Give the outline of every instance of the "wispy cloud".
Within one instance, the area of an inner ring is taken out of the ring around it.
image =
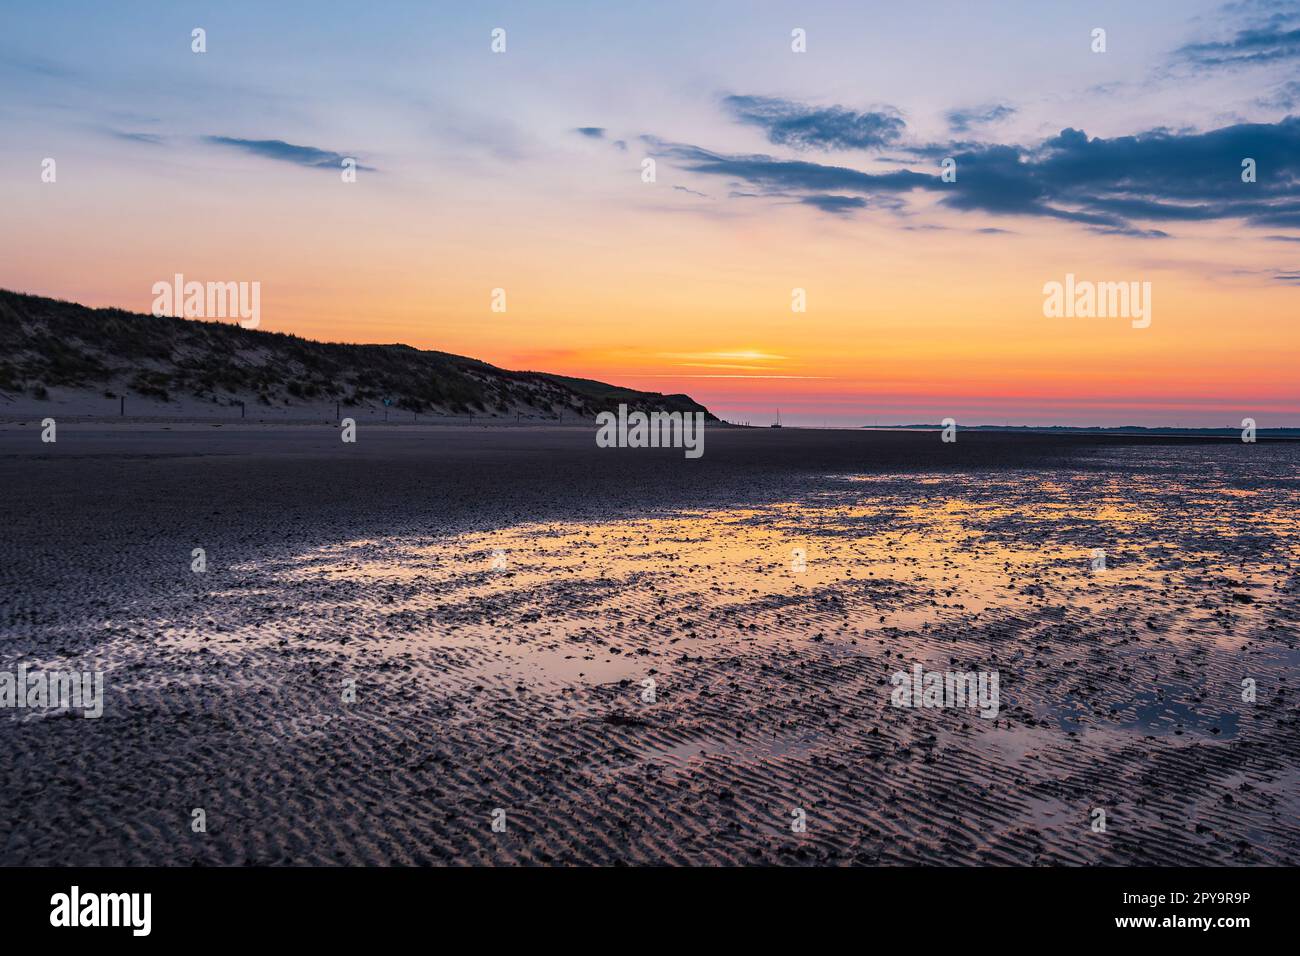
[[[754,350],[684,353],[660,353],[659,357],[670,361],[675,368],[710,369],[716,371],[709,373],[679,373],[682,377],[719,378],[795,378],[804,376],[795,375],[780,367],[780,363],[786,361],[786,356]],[[755,376],[747,373],[762,373]]]
[[[995,104],[950,110],[944,115],[953,133],[966,133],[974,127],[988,125],[1010,117],[1017,112],[1016,108],[1005,104]]]
[[[662,155],[694,173],[722,176],[740,180],[769,189],[825,192],[843,190],[865,193],[923,188],[935,177],[904,170],[881,173],[868,173],[847,167],[826,165],[802,160],[782,160],[764,154],[734,155],[713,152],[694,145],[662,142],[647,136],[646,141]]]
[[[613,148],[625,153],[627,149],[627,143],[621,139],[610,140],[608,128],[594,126],[576,127],[571,132],[584,138],[608,143]]]
[[[765,131],[770,142],[802,150],[816,149],[823,150],[876,149],[898,142],[906,125],[899,112],[891,107],[879,107],[872,111],[859,112],[841,106],[815,107],[780,98],[755,96],[730,95],[723,98],[723,105],[739,122],[761,128]]]
[[[1300,105],[1300,80],[1291,80],[1281,85],[1268,94],[1255,100],[1256,104],[1267,109],[1290,111]]]
[[[1238,30],[1227,39],[1187,44],[1177,50],[1175,56],[1182,61],[1204,68],[1242,67],[1300,59],[1300,27],[1297,11],[1293,5],[1287,10],[1279,10],[1271,15],[1267,22]]]
[[[162,145],[164,141],[163,137],[157,134],[115,130],[108,130],[109,134],[116,138],[128,141],[150,145]]]
[[[815,194],[801,197],[799,201],[803,204],[812,206],[825,212],[840,215],[844,215],[867,207],[868,201],[862,197],[847,196],[831,194]]]
[[[753,350],[743,350],[739,351],[678,353],[660,353],[660,357],[694,361],[711,360],[771,361],[784,361],[788,356]]]
[[[16,71],[46,78],[67,79],[78,75],[77,71],[61,63],[38,56],[17,56],[10,54],[0,54],[0,68],[7,68]]]
[[[675,373],[670,375],[662,374],[652,374],[640,376],[648,378],[699,379],[779,379],[802,380],[821,380],[827,378],[823,376],[778,374],[733,374],[729,373],[712,374]]]
[[[203,139],[211,144],[233,147],[261,157],[286,162],[305,167],[338,169],[347,155],[314,147],[291,144],[281,140],[253,140],[222,136],[207,136]],[[369,167],[358,164],[357,169],[374,171]]]

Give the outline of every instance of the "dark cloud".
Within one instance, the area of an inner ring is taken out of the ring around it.
[[[733,95],[723,98],[723,105],[740,122],[762,128],[772,144],[791,146],[796,149],[877,149],[897,142],[905,129],[905,123],[896,110],[887,106],[871,112],[859,112],[839,106],[814,107],[779,98]]]
[[[234,147],[262,157],[287,162],[311,168],[323,168],[340,169],[343,161],[347,157],[343,154],[314,147],[294,145],[280,140],[252,140],[221,136],[206,136],[205,141],[213,144]],[[357,169],[368,170],[372,168],[358,164]]]
[[[955,133],[966,133],[974,126],[991,124],[1014,115],[1018,111],[1013,106],[998,104],[994,105],[952,110],[945,114],[951,130]]]
[[[813,206],[823,211],[835,214],[842,215],[865,208],[868,204],[867,200],[861,197],[848,196],[829,194],[814,194],[801,197],[799,201],[804,204]]]
[[[882,173],[866,173],[846,167],[832,166],[804,161],[779,160],[765,155],[731,155],[715,153],[689,144],[657,143],[651,139],[661,154],[690,171],[706,175],[725,176],[764,188],[766,192],[782,192],[788,190],[824,191],[849,190],[863,193],[900,191],[924,186],[932,177],[905,170]]]
[[[1031,162],[1035,179],[1054,200],[1069,202],[1119,219],[1173,222],[1239,218],[1256,225],[1300,225],[1300,118],[1291,117],[1274,124],[1238,124],[1203,133],[1159,131],[1112,139],[1088,138],[1082,131],[1067,129],[1045,143]],[[1257,183],[1242,183],[1242,161],[1250,157],[1257,162]]]
[[[1037,146],[954,144],[911,149],[913,168],[866,172],[848,167],[778,159],[764,155],[726,155],[685,144],[647,141],[660,156],[698,175],[726,177],[733,187],[771,196],[794,195],[819,208],[843,213],[845,204],[818,198],[826,195],[861,196],[874,206],[879,197],[900,196],[917,189],[941,194],[940,202],[949,208],[1007,216],[1029,216],[1073,222],[1103,233],[1151,238],[1168,236],[1160,225],[1236,218],[1254,226],[1300,228],[1300,116],[1269,124],[1239,124],[1207,132],[1156,130],[1127,137],[1092,138],[1070,127]],[[948,156],[956,160],[957,181],[945,184],[940,177],[940,160]],[[1242,160],[1248,157],[1257,162],[1257,183],[1242,183]]]
[[[1300,58],[1300,26],[1279,15],[1266,24],[1239,30],[1227,40],[1187,44],[1176,51],[1177,58],[1200,67],[1234,67],[1288,61]]]

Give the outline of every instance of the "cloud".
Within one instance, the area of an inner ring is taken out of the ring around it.
[[[652,150],[692,174],[725,177],[735,189],[770,196],[796,196],[802,202],[838,215],[861,205],[845,203],[845,198],[862,197],[872,206],[891,196],[897,201],[916,190],[940,194],[939,202],[948,208],[1004,216],[1028,216],[1072,222],[1106,234],[1153,238],[1167,237],[1162,225],[1238,218],[1252,226],[1300,228],[1300,116],[1269,124],[1238,124],[1206,132],[1157,130],[1116,138],[1092,138],[1071,127],[1031,148],[1007,144],[954,144],[907,149],[913,167],[872,173],[844,166],[775,158],[764,154],[727,155],[687,144],[665,143],[645,137]],[[956,160],[957,181],[945,184],[940,177],[939,159],[948,155]],[[1257,161],[1258,182],[1241,181],[1242,160],[1248,157]]]
[[[1187,44],[1175,52],[1176,59],[1204,68],[1229,68],[1287,61],[1300,58],[1300,25],[1287,22],[1287,18],[1279,15],[1263,25],[1238,30],[1232,37],[1226,40]]]
[[[1300,104],[1300,81],[1292,80],[1280,86],[1266,96],[1256,99],[1256,104],[1267,109],[1273,109],[1290,112]]]
[[[1202,133],[1159,131],[1109,139],[1089,138],[1082,131],[1067,129],[1045,143],[1031,164],[1035,179],[1051,198],[1125,220],[1183,222],[1238,218],[1255,225],[1300,225],[1300,118],[1290,117],[1275,124],[1237,124]],[[1256,160],[1259,181],[1245,184],[1240,177],[1245,158]]]
[[[151,145],[161,145],[164,141],[160,135],[150,133],[110,130],[109,134],[116,138],[128,141]]]
[[[261,157],[287,162],[311,168],[322,168],[339,169],[343,161],[347,157],[343,154],[314,147],[294,145],[280,140],[252,140],[221,136],[207,136],[203,139],[209,143],[237,148]],[[374,171],[369,167],[358,164],[357,169]]]
[[[905,129],[905,124],[898,111],[890,107],[883,107],[871,112],[857,112],[840,106],[814,107],[779,98],[731,95],[723,98],[723,105],[739,122],[762,128],[772,144],[789,146],[800,150],[819,149],[823,150],[878,149],[898,141]]]
[[[64,79],[73,78],[80,75],[77,71],[58,62],[38,57],[21,57],[10,54],[0,54],[0,67],[7,67],[16,71],[47,78]]]
[[[991,105],[951,110],[944,115],[954,133],[966,133],[974,126],[988,125],[1010,117],[1017,112],[1016,108],[1008,105],[997,104]]]
[[[867,200],[861,197],[848,196],[829,194],[816,194],[801,197],[800,201],[804,204],[813,206],[825,212],[842,215],[865,208],[868,204]]]
[[[688,144],[665,143],[646,138],[659,153],[691,172],[729,177],[762,187],[768,193],[790,190],[824,191],[845,190],[867,193],[879,191],[895,191],[924,186],[932,177],[905,170],[882,173],[866,173],[846,167],[825,165],[806,161],[779,160],[763,154],[745,155],[731,155],[716,153]]]
[[[609,142],[612,147],[624,152],[628,149],[625,141],[620,139],[616,140],[608,140],[608,130],[603,127],[588,126],[575,128],[572,132],[585,138],[601,141]]]

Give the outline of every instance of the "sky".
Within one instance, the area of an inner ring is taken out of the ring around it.
[[[407,344],[472,356],[508,368],[542,370],[693,397],[728,421],[846,426],[927,422],[1096,425],[1300,426],[1300,4],[1297,0],[943,3],[798,2],[245,3],[0,4],[0,287],[148,313],[160,279],[261,283],[261,328],[333,341]],[[1077,281],[1150,283],[1150,325],[1122,316],[1046,316],[1044,288],[1073,274]],[[55,159],[56,181],[43,181],[44,160]],[[354,183],[341,173],[344,158],[358,164]],[[193,52],[195,28],[204,30],[206,52]],[[1243,182],[1243,160],[1254,159],[1254,182]]]

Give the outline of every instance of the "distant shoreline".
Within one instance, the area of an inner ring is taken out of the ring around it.
[[[303,414],[304,408],[294,408],[285,416],[266,417],[266,409],[255,409],[261,414],[244,416],[225,414],[202,415],[188,408],[173,414],[113,415],[67,412],[52,401],[46,409],[30,399],[19,412],[0,408],[0,427],[36,424],[48,416],[61,423],[107,426],[188,425],[199,426],[338,427],[333,414]],[[396,429],[430,427],[520,429],[559,428],[570,429],[596,429],[596,419],[575,416],[553,419],[536,417],[515,419],[504,416],[441,415],[392,409],[386,418],[382,409],[366,408],[343,409],[341,416],[368,427],[384,426]],[[1241,429],[1220,428],[1036,426],[958,425],[958,432],[1008,435],[1156,439],[1171,438],[1241,440]],[[712,421],[707,428],[780,434],[784,432],[901,433],[929,433],[942,431],[942,425],[850,426],[789,425],[778,431],[755,425],[740,425],[723,421]],[[1256,436],[1259,441],[1300,441],[1300,428],[1257,429]]]
[[[957,432],[979,431],[986,432],[1040,434],[1187,436],[1192,437],[1240,437],[1242,429],[1229,427],[1129,426],[1003,425],[957,425]],[[937,431],[942,429],[943,425],[914,424],[910,425],[875,426],[857,426],[854,430],[881,431]],[[1256,428],[1256,436],[1280,439],[1300,439],[1300,427]]]

